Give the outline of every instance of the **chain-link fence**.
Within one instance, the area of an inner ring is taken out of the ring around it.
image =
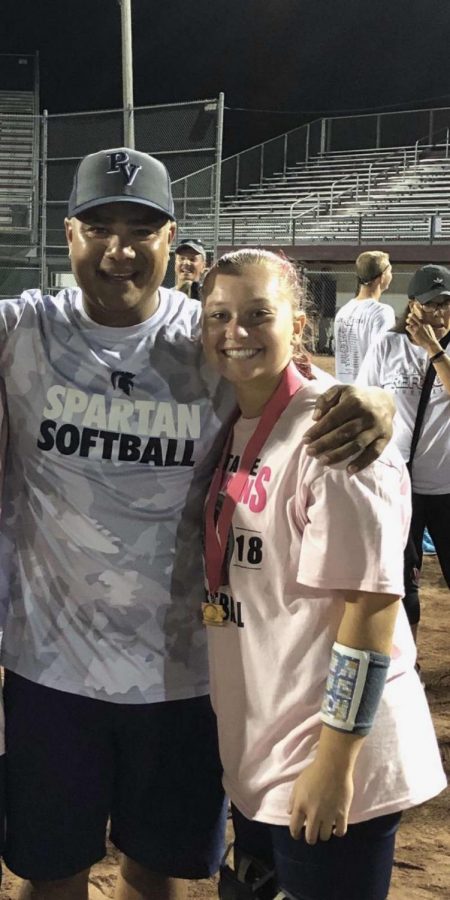
[[[43,231],[46,235],[46,242],[41,248],[41,268],[47,271],[47,286],[56,287],[61,280],[61,273],[70,270],[68,266],[63,221],[75,167],[82,156],[106,147],[117,147],[122,145],[123,110],[44,117],[42,146],[45,165],[47,184],[42,200],[44,216]],[[168,169],[173,185],[176,216],[180,216],[180,204],[184,202],[186,213],[197,202],[188,198],[182,201],[179,196],[182,179],[193,172],[216,163],[220,155],[218,117],[221,113],[220,100],[210,99],[174,104],[135,108],[134,113],[135,139],[136,147],[162,160]],[[216,200],[216,181],[214,177],[208,182],[207,199],[210,211],[214,212]]]
[[[359,288],[354,268],[328,269],[310,269],[300,265],[301,276],[308,322],[308,347],[313,354],[334,355],[334,320],[337,310],[357,295]],[[410,270],[394,266],[392,281],[389,290],[382,294],[382,302],[392,306],[397,318],[402,315],[408,302],[407,293],[408,284],[416,267],[412,265]]]
[[[409,146],[422,142],[432,145],[434,136],[446,130],[450,124],[450,109],[446,107],[442,108],[389,112],[376,114],[342,117],[330,117],[325,120],[324,148],[327,152],[351,149],[375,149]]]
[[[385,239],[386,226],[381,209],[373,202],[366,208],[383,171],[390,178],[407,170],[416,177],[417,166],[423,157],[447,161],[450,155],[450,108],[318,119],[224,159],[221,168],[221,200],[219,245],[226,246],[257,244],[274,245],[325,243],[332,238],[339,242],[366,244]],[[177,187],[179,221],[184,229],[195,231],[206,243],[211,243],[217,220],[208,203],[216,171],[214,166],[184,177]],[[446,241],[450,226],[446,201],[435,198],[436,204],[433,208],[415,209],[413,222],[406,216],[392,216],[387,224],[391,242],[406,241],[429,244]],[[329,175],[339,166],[332,153],[343,150],[368,152],[360,172],[347,172],[345,159],[333,183]],[[292,197],[278,216],[273,210],[290,188]],[[295,179],[305,175],[303,192],[295,199]],[[339,217],[338,206],[345,200],[350,211]],[[320,173],[324,174],[323,189],[316,179]],[[313,185],[310,191],[306,188],[308,175]],[[324,172],[330,160],[330,171]]]
[[[180,238],[194,235],[201,238],[211,252],[215,251],[219,238],[220,202],[250,184],[258,186],[273,172],[286,173],[293,164],[339,148],[403,146],[415,140],[418,154],[421,135],[428,142],[444,129],[449,147],[450,109],[424,110],[378,115],[319,119],[237,154],[222,162],[223,98],[137,108],[133,110],[137,147],[163,159],[171,175]],[[36,116],[36,91],[0,91],[0,296],[11,296],[32,285],[54,290],[64,283],[70,283],[70,270],[64,235],[63,222],[75,167],[83,155],[103,148],[123,145],[124,113],[123,109],[72,114]],[[429,242],[433,242],[433,229],[437,217],[429,217]],[[356,222],[355,243],[361,242],[362,225]],[[316,294],[325,288],[315,287]]]
[[[39,224],[39,108],[39,66],[37,53],[0,53],[0,296],[13,296],[26,284],[40,284],[40,271],[38,262]]]
[[[431,146],[436,138],[445,143],[447,129],[450,129],[450,108],[446,108],[375,114],[363,116],[321,118],[300,126],[276,137],[258,144],[223,160],[221,177],[222,197],[224,201],[251,187],[263,186],[264,180],[276,173],[285,176],[290,168],[331,151],[407,147],[417,144],[420,151],[421,142]],[[180,192],[195,195],[195,184],[199,189],[196,193],[203,193],[212,174],[208,169],[186,179],[187,183],[180,186]]]
[[[18,91],[9,93],[0,89],[0,296],[13,296],[32,285],[53,291],[71,280],[64,229],[64,221],[74,173],[79,160],[86,154],[110,147],[123,146],[124,113],[122,109],[72,114],[34,116],[29,93]],[[161,159],[167,166],[173,185],[177,217],[199,207],[196,199],[183,196],[183,178],[200,169],[212,171],[204,185],[202,200],[215,221],[220,188],[223,97],[182,103],[134,108],[135,146]],[[211,233],[211,252],[214,248],[214,227]],[[26,114],[17,113],[26,103]]]

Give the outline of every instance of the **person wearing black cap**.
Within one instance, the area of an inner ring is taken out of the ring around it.
[[[187,879],[205,877],[216,871],[223,852],[225,811],[215,720],[210,706],[205,636],[200,615],[202,595],[201,524],[204,499],[219,450],[217,437],[234,406],[233,393],[206,366],[198,340],[200,304],[177,291],[161,288],[176,227],[169,175],[162,163],[144,153],[121,147],[89,154],[78,166],[65,224],[71,263],[79,287],[62,290],[55,298],[34,290],[0,304],[0,357],[8,404],[9,424],[2,541],[0,545],[0,604],[8,606],[0,661],[6,670],[8,832],[5,858],[10,869],[28,880],[21,900],[87,900],[89,867],[104,855],[106,824],[111,821],[111,839],[123,853],[115,900],[179,900],[186,897]],[[382,451],[390,432],[390,404],[381,391],[370,401],[368,394],[334,387],[317,401],[321,418],[310,432],[311,452],[335,461],[360,452],[351,465],[362,468]]]
[[[206,251],[201,241],[194,239],[184,239],[178,245],[175,250],[175,289],[183,292],[193,299],[199,300],[200,284],[206,268],[207,258]]]
[[[395,325],[395,315],[392,307],[380,302],[382,293],[388,289],[392,280],[392,269],[388,254],[383,251],[365,251],[358,256],[355,264],[358,282],[358,295],[338,310],[334,324],[335,348],[335,373],[338,380],[344,383],[355,383],[361,365],[367,350],[380,334]]]
[[[420,615],[419,584],[424,529],[428,526],[446,582],[450,589],[450,555],[449,551],[450,513],[450,270],[443,266],[427,265],[416,271],[408,286],[408,305],[396,328],[386,333],[383,339],[370,349],[365,359],[357,381],[361,385],[379,385],[394,395],[397,407],[394,423],[394,437],[404,458],[409,464],[413,493],[413,514],[408,544],[405,553],[405,606],[413,633],[416,639]]]

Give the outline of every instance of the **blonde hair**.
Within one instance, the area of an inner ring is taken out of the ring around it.
[[[377,278],[380,277],[390,264],[389,254],[383,251],[375,250],[373,251],[365,251],[358,256],[356,260],[356,270],[359,283],[363,285],[369,284]]]
[[[286,257],[264,249],[254,248],[247,248],[228,253],[219,258],[212,266],[207,273],[201,289],[202,298],[205,299],[214,287],[215,278],[220,274],[240,276],[247,267],[256,266],[263,266],[272,270],[279,278],[281,292],[291,303],[294,320],[305,313],[305,297],[298,271],[294,264]],[[305,377],[312,379],[310,358],[304,346],[301,335],[294,335],[292,358],[297,367]]]

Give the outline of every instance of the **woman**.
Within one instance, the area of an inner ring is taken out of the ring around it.
[[[203,341],[207,359],[234,385],[239,406],[224,457],[213,479],[205,512],[205,558],[208,594],[202,612],[208,628],[212,700],[217,715],[225,788],[232,800],[235,835],[235,874],[227,866],[222,873],[221,897],[238,896],[238,882],[251,880],[265,886],[255,896],[272,897],[279,891],[296,900],[384,900],[388,893],[395,837],[401,811],[442,791],[445,781],[427,705],[414,668],[414,644],[399,598],[403,591],[401,557],[409,522],[409,486],[403,463],[393,446],[365,471],[350,478],[342,465],[327,468],[310,457],[302,436],[310,424],[315,398],[322,388],[319,370],[311,370],[302,352],[301,337],[305,322],[295,268],[286,260],[266,251],[246,250],[224,256],[209,272],[204,282]]]
[[[394,438],[405,461],[410,459],[412,438],[426,371],[431,367],[435,374],[411,468],[413,495],[413,510],[410,534],[405,553],[405,592],[404,603],[415,639],[420,618],[419,578],[422,561],[424,531],[427,526],[437,554],[446,583],[450,588],[450,554],[449,550],[450,512],[450,344],[444,352],[442,345],[448,340],[450,328],[450,271],[444,267],[428,265],[416,271],[408,287],[409,302],[397,328],[385,334],[382,339],[370,348],[365,358],[357,383],[361,385],[378,385],[391,392],[396,399],[397,411],[394,421]]]

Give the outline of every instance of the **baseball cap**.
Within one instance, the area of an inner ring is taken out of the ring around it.
[[[201,254],[205,260],[206,258],[206,251],[200,239],[183,239],[178,245],[175,250],[175,254],[182,251],[183,249],[188,248],[193,249],[197,253]]]
[[[128,148],[123,147],[104,150],[85,156],[80,162],[75,175],[68,206],[68,217],[76,216],[84,211],[103,204],[124,201],[137,203],[151,207],[174,219],[174,208],[169,175],[163,163],[148,154]]]
[[[443,266],[427,265],[416,271],[408,285],[408,299],[416,299],[419,303],[424,304],[441,295],[450,296],[450,270]]]

